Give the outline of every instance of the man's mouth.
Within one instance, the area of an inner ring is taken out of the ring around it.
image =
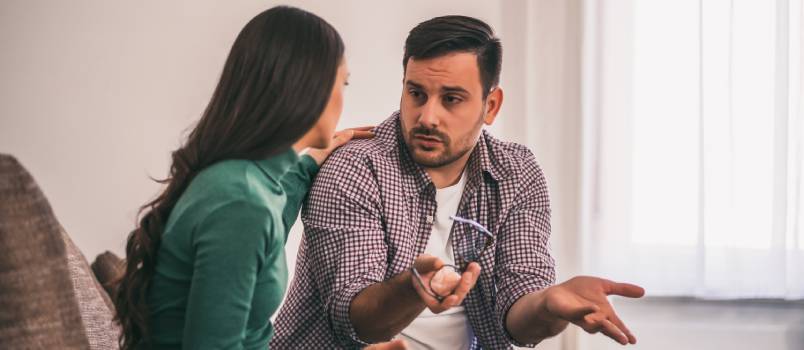
[[[436,137],[418,134],[415,134],[413,138],[418,143],[425,147],[431,148],[436,146],[442,143],[440,139]]]

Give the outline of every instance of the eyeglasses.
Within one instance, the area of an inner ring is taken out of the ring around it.
[[[476,221],[455,216],[449,218],[456,222],[469,225],[472,229],[464,240],[458,240],[455,253],[457,266],[446,264],[433,275],[426,288],[421,276],[415,267],[411,269],[415,278],[422,289],[429,295],[439,301],[441,301],[452,293],[461,277],[461,274],[470,263],[478,260],[493,241],[493,236],[489,230]]]

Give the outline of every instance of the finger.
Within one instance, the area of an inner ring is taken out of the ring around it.
[[[445,311],[451,307],[446,306],[450,304],[443,304],[446,299],[444,301],[440,302],[430,297],[428,301],[425,302],[425,304],[430,311],[435,314],[439,314]],[[455,302],[453,301],[448,302],[451,304]]]
[[[480,273],[480,265],[473,262],[468,265],[466,271],[462,274],[460,282],[453,293],[455,295],[462,301],[475,285]]]
[[[568,316],[569,320],[576,320],[585,318],[588,315],[592,314],[596,312],[600,309],[597,305],[591,304],[586,305],[576,308],[569,312]]]
[[[607,295],[616,295],[628,297],[633,298],[639,298],[645,295],[645,290],[641,287],[633,284],[627,283],[621,283],[611,282],[609,283]]]
[[[636,338],[630,330],[618,316],[612,311],[609,316],[609,320],[613,323],[625,334],[628,339],[628,343],[632,344],[636,344]]]
[[[601,324],[599,320],[591,319],[585,317],[578,320],[571,322],[582,328],[586,333],[593,334],[599,332],[600,328],[601,328]]]
[[[601,313],[593,313],[582,317],[583,322],[584,322],[591,325],[600,323],[604,320],[606,319],[606,315],[605,315]]]
[[[445,310],[446,310],[455,306],[459,306],[462,301],[462,299],[455,295],[451,295],[446,298],[438,305],[440,309]]]
[[[371,131],[363,131],[355,130],[352,139],[364,139],[373,138],[375,135],[375,133]]]
[[[352,130],[345,130],[340,132],[337,134],[333,143],[334,144],[334,148],[337,148],[345,144],[351,140],[352,140],[355,134],[356,133]]]
[[[435,271],[443,267],[444,264],[442,260],[434,256],[423,254],[418,257],[414,262],[414,266],[420,274],[424,274]]]
[[[375,128],[375,126],[363,126],[359,127],[349,128],[349,129],[357,131],[369,131]]]
[[[600,331],[607,336],[622,345],[628,344],[629,340],[625,334],[614,324],[608,320],[603,319],[600,323]]]
[[[425,289],[426,287],[421,284],[419,280],[412,276],[412,281],[415,292],[416,291],[420,298],[427,308],[436,313],[441,312],[438,311],[441,306],[439,301],[436,299]]]

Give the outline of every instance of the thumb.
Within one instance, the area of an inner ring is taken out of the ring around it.
[[[442,260],[434,256],[424,254],[415,259],[414,266],[420,274],[425,274],[440,269],[444,264]]]

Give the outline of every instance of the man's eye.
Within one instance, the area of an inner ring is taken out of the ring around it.
[[[444,99],[445,102],[450,104],[454,104],[458,103],[462,101],[461,98],[460,98],[456,96],[445,96]]]
[[[411,96],[415,98],[420,98],[422,96],[420,92],[415,90],[409,90],[410,97]]]

